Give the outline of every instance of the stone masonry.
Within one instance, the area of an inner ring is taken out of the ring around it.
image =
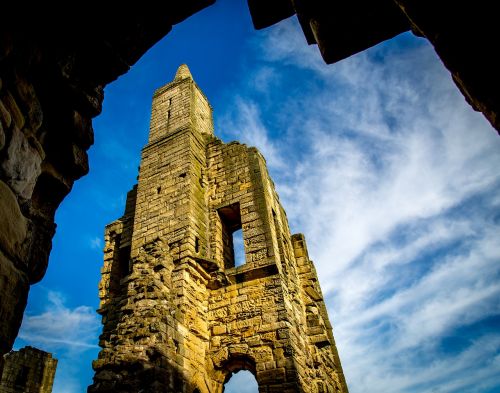
[[[4,354],[5,362],[0,384],[0,393],[51,393],[57,365],[57,359],[53,358],[51,354],[29,346],[27,346],[17,351],[13,351],[5,355]]]
[[[124,216],[105,227],[104,265],[99,290],[103,330],[99,344],[103,348],[94,364],[95,378],[88,392],[149,392],[220,393],[233,372],[245,369],[255,374],[260,392],[348,392],[326,309],[314,266],[308,255],[305,239],[301,234],[291,235],[286,216],[268,173],[263,156],[254,148],[235,142],[225,144],[213,135],[212,107],[194,81],[187,66],[181,64],[173,81],[154,92],[149,140],[142,152],[138,183],[128,194]],[[233,233],[242,229],[246,261],[240,265],[234,260]]]
[[[32,3],[28,8],[24,2],[8,1],[2,3],[3,18],[0,27],[0,318],[0,355],[10,351],[20,326],[30,286],[44,277],[56,227],[54,220],[55,211],[76,180],[88,172],[87,151],[93,142],[92,119],[101,112],[105,86],[123,74],[152,46],[176,25],[191,15],[213,4],[215,0],[162,1],[152,7],[147,3],[138,3],[131,7],[79,7],[77,12],[70,7],[52,7],[45,2]],[[495,55],[500,27],[494,1],[462,2],[406,0],[314,1],[282,0],[247,0],[255,29],[265,28],[295,14],[301,26],[307,43],[317,45],[326,63],[335,62],[379,43],[403,31],[411,30],[431,43],[468,103],[477,111],[481,112],[500,133],[500,59]],[[0,357],[0,372],[4,360]]]

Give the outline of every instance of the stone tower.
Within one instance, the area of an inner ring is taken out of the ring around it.
[[[28,346],[17,351],[13,351],[4,355],[5,361],[0,383],[0,393],[51,393],[53,385],[58,359],[53,358],[51,354],[32,347]]]
[[[137,185],[128,193],[124,216],[106,226],[104,263],[99,291],[101,301],[99,310],[104,326],[99,345],[103,348],[94,364],[95,378],[88,392],[147,392],[220,393],[233,372],[245,369],[255,374],[260,392],[348,392],[314,266],[308,255],[304,235],[290,235],[287,219],[267,170],[264,158],[256,149],[236,142],[225,144],[213,135],[212,109],[203,93],[195,83],[187,66],[181,64],[172,82],[154,92],[148,144],[143,149]],[[242,229],[245,262],[240,265],[233,246],[233,233]]]

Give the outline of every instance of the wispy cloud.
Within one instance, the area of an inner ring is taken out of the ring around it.
[[[88,374],[88,363],[95,354],[97,349],[98,333],[100,323],[94,310],[87,306],[79,306],[72,308],[66,306],[66,301],[63,294],[53,291],[48,291],[44,310],[38,314],[31,314],[25,315],[18,337],[17,346],[30,345],[52,353],[58,362],[54,384],[54,392],[75,393],[84,391],[86,387],[81,385],[82,381],[82,369]]]
[[[247,101],[237,97],[235,100],[235,105],[232,112],[222,119],[220,123],[221,130],[225,130],[227,136],[234,138],[237,137],[239,142],[245,143],[251,146],[256,146],[264,156],[269,167],[278,169],[284,167],[284,163],[277,146],[276,142],[271,140],[268,134],[267,127],[263,124],[261,115],[258,107],[255,102]]]
[[[101,252],[102,250],[102,241],[100,237],[94,237],[90,239],[89,244],[91,249]]]
[[[49,350],[55,350],[63,346],[71,349],[84,348],[96,348],[95,339],[96,333],[100,325],[96,313],[91,307],[85,306],[81,306],[71,309],[65,306],[63,294],[49,290],[46,310],[42,313],[38,315],[26,315],[23,321],[19,335],[21,339],[33,343]]]
[[[335,328],[335,334],[351,392],[451,392],[458,391],[485,392],[500,386],[496,380],[500,365],[499,301],[500,293],[499,191],[500,140],[485,119],[467,105],[429,45],[408,34],[332,66],[323,64],[316,47],[307,47],[296,21],[288,20],[262,33],[254,43],[255,50],[262,54],[262,67],[256,66],[249,74],[254,83],[245,84],[235,111],[231,113],[225,124],[231,124],[237,139],[244,139],[247,124],[256,124],[264,155],[271,154],[270,167],[293,229],[306,234],[310,253],[316,264]],[[281,70],[278,81],[268,77],[277,67]],[[287,131],[277,134],[277,127]]]
[[[91,238],[89,241],[89,245],[92,250],[95,250],[101,252],[102,250],[102,242],[101,238],[96,236],[96,237]]]

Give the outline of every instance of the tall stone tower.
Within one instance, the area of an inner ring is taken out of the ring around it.
[[[260,392],[348,392],[314,266],[308,255],[304,235],[290,235],[286,216],[268,173],[264,158],[255,148],[234,142],[225,144],[213,135],[212,107],[194,81],[187,66],[181,64],[173,81],[154,92],[149,139],[143,150],[137,185],[128,193],[124,216],[106,227],[104,265],[99,289],[103,331],[99,343],[102,349],[93,365],[96,377],[88,392],[145,392],[220,393],[233,372],[245,369],[255,374]],[[238,261],[233,248],[233,234],[242,229],[244,245],[244,261]]]

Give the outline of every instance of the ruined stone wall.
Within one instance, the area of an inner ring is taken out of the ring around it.
[[[5,363],[0,382],[0,393],[51,393],[57,365],[57,359],[53,358],[51,354],[29,346],[27,346],[18,351],[14,351],[4,355]]]
[[[225,217],[220,213],[227,206],[238,206],[241,218],[246,259],[245,264],[237,267],[221,264],[231,284],[213,291],[209,299],[209,319],[211,327],[211,355],[214,366],[213,376],[217,381],[223,382],[234,362],[239,363],[243,359],[247,360],[246,367],[255,373],[261,392],[280,388],[284,391],[344,391],[346,386],[336,351],[331,328],[314,267],[308,257],[303,235],[291,236],[286,216],[265,166],[265,161],[257,150],[234,142],[227,145],[215,140],[208,145],[208,181],[209,187],[211,248],[215,250],[214,258],[219,261],[224,258],[220,223]]]
[[[293,251],[300,280],[300,292],[305,308],[305,333],[307,337],[309,350],[307,374],[319,392],[323,391],[328,392],[327,387],[331,385],[338,386],[346,386],[340,361],[326,307],[314,265],[309,257],[304,235],[296,234],[291,237]]]
[[[193,80],[186,66],[181,65],[173,82],[160,89],[154,94],[149,142],[143,150],[137,186],[129,193],[124,216],[106,227],[105,259],[100,287],[101,309],[104,327],[100,342],[102,350],[94,364],[96,374],[90,392],[132,392],[139,388],[149,392],[161,391],[219,393],[234,370],[247,369],[255,374],[261,392],[347,392],[326,312],[312,262],[308,259],[303,236],[291,236],[286,217],[262,156],[257,150],[236,142],[225,144],[214,136],[211,108],[206,98]],[[245,253],[245,261],[238,261],[234,253],[233,232],[242,230]]]
[[[209,321],[211,328],[210,357],[213,364],[212,376],[218,383],[217,387],[221,389],[232,368],[241,363],[255,374],[261,391],[280,388],[284,391],[299,391],[293,348],[289,340],[291,327],[285,306],[283,281],[278,276],[277,247],[269,218],[274,200],[270,198],[269,182],[264,160],[257,150],[235,142],[226,145],[217,140],[208,145],[207,153],[209,158],[208,172],[211,248],[215,258],[228,277],[228,285],[213,291],[209,299]],[[236,267],[223,261],[227,257],[224,253],[223,221],[229,221],[228,226],[234,223],[234,217],[230,217],[225,209],[231,209],[234,215],[239,217],[239,224],[242,229],[245,252],[245,264]]]

